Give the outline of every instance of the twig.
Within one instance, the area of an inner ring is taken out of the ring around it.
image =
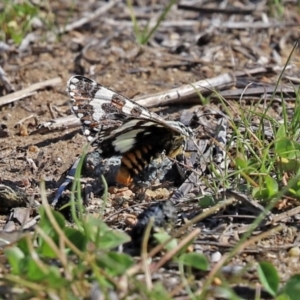
[[[199,25],[199,21],[197,20],[175,20],[177,21],[167,20],[169,21],[164,21],[160,23],[160,28],[178,28],[189,27],[187,28],[193,27]],[[107,25],[108,25],[119,28],[132,28],[132,23],[131,21],[111,19],[107,18],[105,21]],[[141,26],[146,26],[148,21],[143,20],[139,20],[141,21],[139,22]],[[148,26],[151,27],[157,24],[153,21],[151,21]],[[203,24],[203,27],[208,24],[209,25],[207,21],[206,24]]]
[[[276,94],[283,94],[281,93],[287,94],[291,94],[295,95],[295,94],[299,87],[299,86],[294,85],[296,86],[291,87],[287,87],[279,86],[276,91],[276,86],[264,86],[244,89],[227,90],[225,91],[220,92],[220,95],[223,97],[241,96],[241,94],[246,95],[258,95],[271,94],[275,91]]]
[[[283,230],[284,230],[285,227],[283,225],[279,225],[267,231],[252,237],[245,241],[238,250],[237,254],[241,252],[245,249],[250,245],[262,240],[270,236]]]
[[[16,127],[22,125],[24,122],[29,120],[32,119],[35,121],[35,125],[34,123],[35,127],[38,123],[38,116],[35,114],[31,114],[31,115],[24,118],[20,120],[16,123],[14,127]]]
[[[224,87],[228,88],[234,85],[236,80],[234,75],[231,73],[225,73],[225,74],[212,78],[198,81],[193,83],[182,86],[178,88],[172,89],[166,92],[158,93],[154,94],[144,97],[140,97],[134,100],[141,105],[147,107],[152,107],[166,105],[182,103],[200,103],[199,94],[206,93],[210,93],[215,90],[224,88]]]
[[[0,106],[8,104],[13,102],[27,97],[32,95],[38,90],[44,89],[44,88],[58,85],[62,83],[62,81],[61,77],[55,77],[55,78],[40,82],[33,84],[30,86],[19,91],[4,96],[0,98]]]
[[[67,33],[68,32],[81,27],[85,24],[97,18],[108,11],[110,9],[118,3],[121,2],[118,0],[113,0],[115,1],[111,1],[104,5],[103,5],[96,10],[96,11],[89,15],[78,20],[59,29],[59,34]]]
[[[266,211],[265,208],[256,201],[245,195],[235,190],[231,189],[227,189],[222,193],[227,197],[233,197],[244,204],[250,206],[251,211],[256,215],[257,215],[260,213],[264,213],[269,220],[272,220],[272,214],[270,211]]]
[[[300,79],[297,77],[285,75],[284,78],[288,80],[289,81],[290,81],[294,83],[298,83],[299,84],[300,83]]]
[[[38,126],[37,130],[34,131],[30,133],[31,135],[38,134],[42,134],[57,130],[62,130],[79,127],[81,124],[81,120],[74,115],[70,115],[68,116],[67,116],[48,121],[43,123]]]
[[[299,25],[298,24],[290,22],[275,22],[277,21],[269,22],[263,22],[260,21],[256,22],[226,22],[215,25],[214,23],[214,27],[218,28],[229,29],[240,29],[242,30],[246,28],[249,29],[255,29],[259,30],[260,29],[279,28],[295,27]]]
[[[250,23],[251,22],[219,22],[214,22],[213,27],[217,29],[240,29],[242,30],[246,28],[259,30],[260,29],[279,28],[296,27],[299,25],[294,22],[263,22],[259,21]],[[187,28],[193,27],[199,25],[199,21],[191,20],[178,20],[174,21],[170,20],[171,21],[164,21],[160,23],[160,28],[183,28],[189,27]],[[106,19],[106,23],[112,26],[119,27],[117,28],[123,27],[121,28],[128,27],[132,27],[132,21],[127,21],[111,19]],[[211,26],[211,22],[203,21],[201,25],[205,28],[207,26]],[[147,21],[140,21],[141,26],[145,26],[147,23]],[[154,22],[150,22],[148,26],[150,27],[156,24]]]
[[[251,7],[247,8],[233,7],[228,8],[208,7],[199,7],[192,5],[182,4],[178,4],[177,8],[180,9],[190,11],[194,11],[206,14],[211,14],[215,13],[228,14],[230,15],[235,14],[244,15],[248,15],[255,12],[257,13],[261,13],[267,10],[263,9],[258,9],[256,5],[252,5]]]
[[[245,248],[239,253],[260,253],[268,251],[277,251],[289,249],[295,247],[300,247],[300,243],[299,242],[295,242],[291,244],[278,245],[272,246],[266,246],[256,245],[252,247]],[[219,247],[226,248],[233,248],[235,244],[231,243],[224,243],[218,242],[208,241],[206,236],[206,240],[197,240],[194,244],[202,245]]]
[[[52,105],[51,103],[47,103],[49,104],[47,105],[49,109],[52,119],[56,119],[56,116],[53,110]]]
[[[233,73],[236,77],[245,76],[256,75],[262,73],[268,73],[272,72],[275,73],[279,73],[283,71],[284,69],[285,68],[277,65],[271,65],[269,66],[263,66],[251,69],[245,69],[242,71],[236,71]],[[287,65],[285,69],[291,69],[294,67],[291,65]]]
[[[298,206],[296,207],[291,209],[287,211],[277,215],[274,215],[271,221],[266,224],[267,225],[271,223],[275,224],[276,223],[283,221],[283,220],[291,217],[292,216],[298,215],[300,212],[300,207]]]

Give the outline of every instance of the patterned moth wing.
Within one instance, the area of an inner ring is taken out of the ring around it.
[[[193,136],[192,130],[179,122],[171,121],[166,121],[161,117],[123,96],[83,76],[76,75],[70,78],[67,86],[67,90],[70,97],[74,104],[72,108],[76,116],[80,118],[83,126],[83,132],[93,144],[96,144],[102,157],[106,158],[118,155],[122,156],[121,166],[117,176],[117,181],[122,184],[129,185],[132,181],[134,176],[142,172],[152,159],[164,151],[170,157],[176,157],[176,155],[183,152],[185,147],[186,139]]]
[[[109,157],[113,153],[120,155],[122,155],[121,166],[117,176],[117,181],[125,185],[129,185],[132,181],[133,177],[143,171],[145,167],[147,167],[151,160],[156,157],[164,151],[167,156],[174,158],[179,154],[183,152],[185,145],[185,137],[176,133],[172,127],[166,126],[151,120],[147,120],[130,118],[125,121],[121,127],[110,132],[110,135],[104,135],[99,138],[100,151],[102,156]]]

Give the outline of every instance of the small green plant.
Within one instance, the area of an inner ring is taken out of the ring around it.
[[[279,288],[279,281],[280,279],[278,273],[273,265],[267,262],[261,262],[258,267],[258,275],[262,284],[266,290],[267,291],[268,291],[270,295],[275,296],[276,296],[277,293]]]
[[[16,44],[20,44],[26,34],[31,31],[31,22],[34,17],[38,15],[39,11],[37,7],[32,5],[29,1],[16,1],[4,0],[4,10],[0,13],[0,17],[1,31],[0,39],[5,41],[11,38]]]
[[[64,217],[58,212],[51,209],[47,201],[43,184],[41,186],[43,206],[39,209],[40,221],[33,236],[25,235],[13,246],[4,250],[11,269],[10,274],[5,275],[5,280],[12,285],[16,284],[24,289],[25,296],[36,297],[40,299],[46,296],[51,298],[54,292],[61,299],[80,299],[88,296],[92,285],[96,282],[105,295],[112,287],[120,291],[120,284],[115,277],[122,276],[133,263],[133,259],[128,255],[117,252],[113,249],[131,240],[128,235],[120,231],[110,229],[107,225],[96,217],[89,215],[85,215],[80,192],[80,169],[82,165],[83,156],[75,175],[71,205],[72,214],[76,225],[72,227],[68,226]]]
[[[277,300],[295,300],[299,299],[300,285],[300,274],[296,274],[290,277],[288,281],[280,288],[279,283],[280,285],[280,278],[278,272],[272,264],[268,262],[261,262],[258,267],[258,275],[261,283],[267,292]]]
[[[160,25],[162,21],[163,21],[173,5],[178,2],[176,1],[178,0],[170,0],[168,4],[161,13],[158,18],[155,24],[152,28],[149,28],[150,24],[150,20],[143,29],[142,29],[138,23],[136,16],[133,9],[132,0],[127,0],[127,5],[129,9],[131,20],[133,24],[133,28],[136,39],[138,43],[143,45],[148,43],[149,40],[156,31]]]
[[[73,297],[79,298],[88,296],[92,283],[96,281],[104,292],[113,286],[118,290],[118,285],[113,277],[122,275],[133,263],[132,258],[127,255],[113,251],[114,248],[128,241],[129,237],[124,233],[112,230],[97,218],[90,216],[81,221],[83,230],[76,228],[67,227],[65,219],[59,212],[53,211],[48,207],[40,208],[40,213],[41,219],[34,236],[27,235],[21,238],[16,245],[6,249],[5,253],[11,268],[11,273],[5,277],[5,281],[21,285],[26,290],[30,291],[28,295],[32,294],[39,298],[45,295],[50,296],[54,291],[62,299],[70,299]]]

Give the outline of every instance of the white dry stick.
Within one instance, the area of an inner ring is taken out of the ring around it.
[[[96,11],[91,14],[76,21],[72,23],[60,28],[59,31],[60,34],[68,32],[81,27],[85,24],[97,18],[101,15],[105,13],[114,6],[121,1],[119,0],[113,0],[115,1],[111,1],[104,5],[101,5]]]
[[[230,22],[225,22],[218,24],[220,26],[215,26],[216,28],[220,28],[225,29],[223,28],[232,29],[245,29],[243,28],[260,30],[262,29],[277,28],[282,28],[295,27],[299,25],[292,22],[259,22],[261,21],[255,22],[234,22],[228,21]]]
[[[194,103],[199,103],[199,94],[207,94],[212,92],[218,90],[231,87],[235,85],[236,80],[235,76],[231,73],[225,73],[225,74],[212,78],[198,81],[193,83],[189,84],[164,92],[154,94],[147,96],[134,99],[137,103],[143,106],[148,107],[153,107],[173,104]]]
[[[182,29],[183,27],[188,28],[192,28],[198,25],[199,25],[199,21],[191,20],[179,20],[173,21],[169,20],[171,21],[165,21],[161,22],[159,28],[171,28],[178,27]],[[132,23],[131,21],[123,20],[119,20],[111,18],[108,18],[104,21],[109,25],[114,26],[118,28],[130,28],[132,27]],[[155,21],[151,21],[148,25],[148,21],[142,19],[139,23],[141,27],[146,26],[150,27],[148,28],[153,28],[153,26],[155,26],[157,22]],[[205,25],[202,26],[205,27]]]
[[[74,115],[70,115],[63,117],[54,119],[43,123],[39,125],[37,130],[33,132],[31,132],[31,135],[38,133],[40,134],[45,133],[52,131],[58,130],[62,130],[79,127],[81,126],[81,122],[79,118],[78,118]]]
[[[40,82],[33,84],[30,86],[19,91],[0,97],[0,106],[5,105],[24,98],[32,95],[38,90],[45,89],[43,88],[59,85],[63,82],[62,81],[61,77],[55,77],[55,78]]]
[[[277,86],[273,85],[275,86],[261,86],[250,88],[239,89],[231,90],[227,90],[220,92],[220,95],[225,98],[237,97],[240,98],[243,94],[243,98],[248,95],[249,96],[256,96],[261,97],[261,95],[265,95],[270,94],[268,95],[273,95],[274,91],[277,91],[278,94],[283,94],[295,95],[299,87],[300,86],[286,87],[281,85]]]

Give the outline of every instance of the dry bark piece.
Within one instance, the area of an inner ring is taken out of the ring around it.
[[[254,22],[235,22],[227,21],[229,22],[224,22],[221,24],[216,25],[216,27],[225,29],[243,29],[247,28],[250,29],[254,29],[261,30],[259,29],[279,28],[284,28],[300,26],[293,22],[276,22],[278,21],[265,22],[260,21]]]
[[[29,229],[35,226],[40,219],[40,215],[38,215],[36,216],[30,220],[25,224],[23,226],[24,231],[25,229]]]
[[[18,230],[16,231],[11,232],[7,232],[3,230],[1,230],[0,233],[0,248],[2,248],[16,242],[26,235],[26,234],[30,234],[28,232],[26,233],[23,232]]]
[[[275,90],[277,94],[282,95],[282,94],[287,95],[295,95],[297,90],[298,90],[299,86],[287,87],[279,85],[279,86],[273,85],[275,86],[261,86],[257,87],[231,90],[221,91],[220,94],[223,97],[230,98],[230,99],[234,98],[238,98],[239,99],[245,95],[249,96],[252,95],[256,95],[261,98],[261,95],[265,95],[270,94],[272,97]]]
[[[114,0],[116,1],[111,1],[104,5],[102,5],[95,11],[87,16],[83,17],[83,18],[78,20],[59,29],[59,33],[62,34],[81,27],[87,23],[90,22],[105,13],[119,2],[121,1],[117,0]]]
[[[55,78],[47,80],[33,84],[30,86],[21,90],[2,97],[0,97],[0,106],[8,104],[35,94],[37,90],[39,90],[43,89],[47,87],[51,87],[62,84],[62,79],[59,77],[55,77]]]
[[[12,220],[8,220],[5,225],[4,224],[3,230],[7,232],[11,232],[15,230],[16,230],[16,225],[14,221]]]
[[[31,208],[25,207],[16,207],[18,208],[14,208],[11,214],[10,219],[16,221],[14,222],[18,222],[21,226],[22,225],[26,224],[29,220],[31,211]]]
[[[199,103],[199,94],[209,94],[214,91],[226,88],[227,89],[235,85],[236,80],[234,75],[231,73],[225,73],[225,74],[212,78],[198,81],[193,83],[182,86],[178,88],[172,89],[166,92],[163,92],[150,95],[144,97],[140,97],[135,100],[138,104],[150,108],[148,107],[162,106],[166,105],[175,104]]]
[[[59,130],[59,131],[71,128],[75,128],[80,126],[81,122],[79,118],[78,118],[74,115],[70,115],[68,116],[67,116],[48,121],[41,124],[40,124],[36,130],[30,133],[30,135],[39,134],[43,134],[47,133],[51,131]]]
[[[265,11],[267,9],[262,7],[258,9],[259,8],[255,5],[249,5],[249,7],[236,7],[232,6],[224,8],[216,7],[201,7],[193,5],[185,4],[178,4],[177,8],[182,10],[193,11],[199,12],[205,14],[212,14],[216,13],[232,15],[232,14],[247,15],[254,13],[261,13]]]

